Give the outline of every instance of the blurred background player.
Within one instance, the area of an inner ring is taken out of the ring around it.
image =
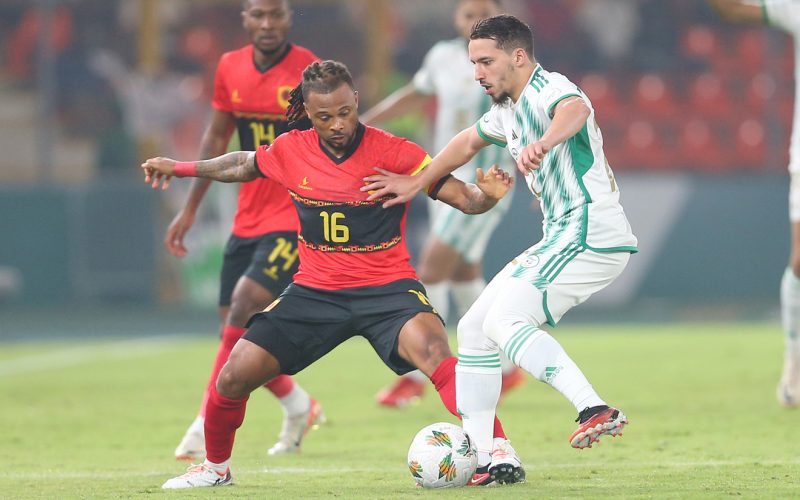
[[[285,116],[290,90],[300,82],[303,69],[317,57],[307,49],[290,43],[287,38],[292,24],[292,12],[288,0],[244,0],[242,15],[243,25],[252,43],[222,56],[216,71],[212,119],[202,139],[200,158],[212,158],[225,153],[234,130],[238,131],[241,149],[251,151],[271,142],[288,128]],[[208,383],[214,384],[234,345],[244,332],[248,319],[272,302],[291,281],[298,267],[297,232],[297,216],[286,190],[268,178],[241,184],[232,232],[226,245],[221,274],[219,317],[223,324],[220,344]],[[297,451],[304,434],[324,418],[321,407],[290,376],[281,375],[265,385],[278,399],[285,414],[279,440],[267,452],[271,455]],[[194,178],[184,207],[170,224],[165,237],[165,245],[171,254],[183,258],[187,253],[183,238],[193,225],[198,207],[210,184],[208,180]],[[208,392],[207,388],[198,415],[175,450],[175,458],[187,460],[202,458],[205,454],[204,423]]]
[[[782,320],[785,333],[785,347],[783,371],[777,389],[777,399],[782,406],[793,408],[800,406],[800,125],[798,121],[800,117],[800,88],[797,83],[797,73],[800,69],[800,1],[792,0],[709,0],[710,5],[727,21],[771,25],[787,32],[793,36],[795,48],[795,105],[791,139],[789,168],[791,179],[790,183],[789,208],[791,231],[791,247],[790,262],[783,275],[780,289]]]
[[[387,209],[410,198],[432,179],[436,179],[461,166],[491,144],[506,146],[535,197],[539,199],[544,217],[543,238],[506,265],[488,285],[458,324],[457,404],[465,431],[476,443],[480,461],[493,452],[492,425],[501,388],[499,353],[502,349],[515,364],[562,394],[578,410],[578,426],[568,440],[573,448],[587,448],[604,435],[618,436],[628,420],[621,411],[606,404],[556,339],[541,328],[546,324],[554,328],[565,313],[614,281],[626,267],[631,253],[637,252],[637,242],[619,201],[619,190],[603,151],[603,141],[588,97],[563,75],[545,70],[535,59],[531,27],[512,16],[500,15],[479,21],[470,33],[469,56],[475,64],[475,78],[493,100],[493,106],[476,123],[453,138],[419,177],[371,176],[365,190],[373,190],[370,199],[388,196]]]
[[[440,41],[430,49],[412,81],[392,94],[363,114],[363,122],[368,125],[384,122],[419,109],[434,95],[437,103],[434,141],[434,147],[437,152],[456,134],[477,120],[489,108],[491,101],[474,82],[473,67],[466,52],[471,28],[477,21],[500,13],[501,4],[500,0],[460,0],[454,14],[454,25],[460,37],[453,39]],[[451,295],[456,309],[455,315],[460,318],[472,304],[485,287],[481,262],[492,234],[511,204],[511,192],[495,208],[483,215],[468,215],[448,205],[432,202],[428,204],[430,232],[417,268],[428,295],[442,317],[448,320]],[[389,407],[402,407],[423,395],[429,381],[421,372],[415,371],[400,378],[377,394],[377,403]],[[500,164],[507,157],[501,147],[488,147],[452,174],[465,182],[474,182],[476,167],[487,168],[494,164]],[[524,382],[524,374],[502,355],[504,392]]]
[[[448,411],[457,416],[454,371],[456,359],[452,356],[443,323],[428,299],[413,267],[404,241],[408,203],[385,211],[381,206],[382,199],[369,202],[361,190],[363,179],[377,168],[386,175],[414,175],[425,170],[431,159],[417,144],[359,123],[358,98],[348,68],[336,61],[313,62],[304,72],[302,83],[293,94],[290,117],[299,119],[307,113],[313,129],[288,133],[254,152],[237,152],[201,162],[177,162],[168,158],[153,158],[142,165],[146,181],[156,188],[163,181],[166,189],[171,175],[200,177],[229,182],[242,182],[268,176],[289,190],[300,219],[299,249],[302,257],[295,281],[263,312],[254,316],[244,336],[238,341],[210,393],[206,426],[208,453],[205,462],[164,483],[164,489],[221,486],[233,483],[229,465],[236,431],[243,422],[248,395],[261,384],[281,373],[295,375],[355,335],[365,337],[386,365],[399,375],[417,368],[430,377]],[[449,175],[433,180],[427,194],[470,213],[482,213],[495,205],[510,189],[514,179],[494,165],[486,174],[477,173],[476,184],[467,184]],[[470,480],[471,486],[524,481],[525,471],[495,417],[493,434],[497,439],[496,448]]]

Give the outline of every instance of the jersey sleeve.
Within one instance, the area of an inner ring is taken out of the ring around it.
[[[765,22],[770,25],[788,32],[794,35],[800,34],[800,2],[789,0],[761,0],[761,4]]]
[[[480,137],[491,143],[501,147],[507,147],[504,130],[501,119],[499,105],[495,104],[477,121],[475,126]]]
[[[555,106],[563,100],[569,97],[576,96],[581,97],[581,93],[579,88],[565,77],[558,74],[550,73],[547,82],[541,90],[541,96],[540,103],[545,109],[548,116],[552,118],[554,113]]]
[[[226,67],[227,65],[225,55],[220,60],[215,73],[214,86],[214,92],[212,102],[212,107],[220,111],[227,112],[232,112],[233,108],[230,96],[230,92],[225,81]]]
[[[414,89],[418,92],[425,95],[431,95],[435,94],[435,86],[433,76],[433,69],[435,64],[436,46],[434,46],[426,55],[421,66],[414,76],[412,82]]]
[[[285,184],[283,176],[285,169],[283,166],[284,160],[282,154],[283,147],[282,146],[283,141],[279,140],[280,136],[270,145],[263,145],[256,149],[255,161],[256,167],[263,176],[276,181],[281,184]]]

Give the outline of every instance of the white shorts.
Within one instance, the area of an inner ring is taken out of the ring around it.
[[[794,223],[800,222],[800,172],[790,171],[789,209],[790,221]]]
[[[446,204],[432,200],[429,206],[429,211],[431,234],[435,238],[453,249],[467,262],[472,264],[481,262],[492,234],[508,211],[511,203],[512,194],[510,191],[498,204],[486,213],[477,215],[468,215]]]
[[[618,277],[626,266],[631,254],[625,252],[599,253],[574,244],[553,247],[540,253],[534,245],[509,263],[495,276],[459,323],[458,332],[459,348],[482,350],[495,350],[499,347],[516,363],[514,355],[521,353],[532,330],[531,325],[537,328],[545,323],[555,326],[565,313],[605,287]]]

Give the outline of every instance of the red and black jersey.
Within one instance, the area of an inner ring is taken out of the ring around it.
[[[256,67],[253,57],[253,46],[249,45],[237,50],[225,53],[221,58],[216,72],[213,105],[215,109],[234,114],[242,150],[252,151],[265,144],[271,144],[274,139],[287,130],[287,120],[285,116],[290,92],[301,81],[303,69],[318,59],[312,52],[302,47],[289,44],[283,57],[263,72]],[[298,226],[297,217],[286,190],[268,179],[259,179],[240,185],[237,211],[234,219],[232,233],[241,237],[253,237],[276,231],[296,231]]]
[[[342,158],[337,158],[324,148],[315,130],[292,131],[277,138],[271,146],[263,146],[256,151],[256,164],[264,176],[274,180],[288,189],[300,219],[300,230],[298,240],[300,267],[293,281],[299,284],[329,290],[382,285],[403,278],[416,278],[405,242],[405,227],[408,204],[382,209],[383,200],[366,202],[367,194],[359,189],[365,184],[363,178],[374,173],[377,166],[398,174],[415,175],[428,165],[430,158],[422,148],[411,142],[375,128],[359,125],[353,143]]]

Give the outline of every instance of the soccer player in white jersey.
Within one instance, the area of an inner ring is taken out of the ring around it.
[[[499,350],[503,350],[515,364],[563,394],[577,408],[579,427],[568,439],[574,448],[587,448],[604,435],[618,435],[628,420],[621,411],[606,404],[558,342],[540,327],[546,324],[554,326],[566,312],[612,282],[621,273],[638,244],[620,204],[618,187],[602,150],[602,139],[589,98],[563,75],[545,70],[534,58],[532,32],[528,26],[513,16],[501,15],[478,22],[470,34],[469,55],[475,66],[474,76],[495,104],[476,124],[455,136],[418,179],[384,173],[368,177],[364,190],[374,191],[372,197],[396,195],[383,206],[405,202],[430,180],[459,167],[491,143],[506,146],[524,175],[527,185],[540,202],[543,213],[543,239],[519,255],[495,276],[458,325],[457,404],[463,416],[463,428],[475,440],[480,457],[493,452],[491,426],[500,390]]]
[[[709,0],[710,5],[728,21],[770,25],[786,31],[793,36],[795,44],[795,99],[793,128],[791,137],[789,170],[791,178],[789,200],[789,206],[791,229],[791,247],[790,262],[783,275],[780,292],[782,317],[785,334],[785,347],[783,371],[777,389],[777,398],[780,404],[788,408],[800,407],[800,122],[800,0]]]
[[[437,104],[434,139],[434,150],[440,151],[454,135],[477,120],[491,106],[491,101],[474,82],[472,65],[467,52],[467,45],[472,26],[478,21],[500,13],[500,0],[460,0],[454,14],[454,25],[460,36],[454,39],[440,41],[431,48],[412,81],[380,102],[362,116],[362,122],[369,125],[387,121],[422,107],[432,96],[436,96]],[[511,197],[511,192],[489,212],[479,215],[467,215],[441,203],[429,203],[430,233],[421,256],[418,271],[429,298],[443,318],[448,318],[451,294],[459,318],[465,313],[485,287],[481,262],[491,236],[510,206]],[[420,371],[414,371],[398,379],[388,387],[379,392],[376,398],[379,404],[389,407],[403,407],[424,394],[429,381]],[[471,161],[452,173],[465,182],[474,182],[476,169],[502,163],[507,156],[501,147],[485,148]],[[524,374],[505,357],[500,356],[503,372],[502,393],[525,382]]]

